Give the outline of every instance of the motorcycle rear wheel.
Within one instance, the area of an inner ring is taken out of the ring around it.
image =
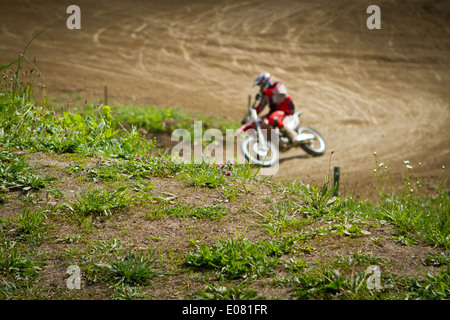
[[[305,142],[300,143],[300,146],[304,151],[313,156],[320,156],[324,154],[326,149],[326,144],[324,140],[320,134],[314,129],[310,127],[304,126],[302,126],[297,129],[298,134],[305,133],[309,133],[314,135],[314,139],[313,140],[309,140]]]
[[[246,136],[241,144],[241,150],[248,162],[257,165],[264,167],[270,167],[277,163],[279,159],[279,151],[277,146],[273,142],[269,141],[266,142],[267,146],[266,149],[263,149],[255,135]]]

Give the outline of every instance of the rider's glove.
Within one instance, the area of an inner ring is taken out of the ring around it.
[[[261,92],[258,92],[255,97],[255,100],[259,100],[260,99],[262,95]]]

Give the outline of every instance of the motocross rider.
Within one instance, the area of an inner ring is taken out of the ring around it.
[[[260,91],[256,96],[256,100],[261,99],[258,106],[255,107],[257,114],[259,115],[268,103],[270,109],[269,113],[263,118],[264,123],[269,124],[274,127],[278,127],[289,139],[291,143],[296,143],[297,133],[293,130],[286,127],[283,123],[283,117],[294,114],[294,105],[291,98],[288,93],[284,84],[282,81],[275,81],[274,82],[269,72],[259,74],[252,85],[260,87]]]

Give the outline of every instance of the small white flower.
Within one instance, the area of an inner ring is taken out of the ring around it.
[[[383,167],[384,163],[383,162],[379,164],[379,167]]]
[[[406,165],[407,170],[408,169],[412,169],[413,167],[409,165]]]
[[[377,171],[377,169],[374,169],[374,173],[378,172]]]
[[[377,153],[376,152],[372,153],[374,154],[375,157]]]
[[[402,162],[407,165],[408,163],[409,165],[409,161],[407,160]]]

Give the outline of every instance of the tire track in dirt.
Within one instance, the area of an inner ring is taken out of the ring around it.
[[[57,19],[62,19],[43,33],[29,48],[28,57],[38,57],[38,66],[45,76],[52,92],[67,100],[67,93],[76,92],[87,99],[102,97],[103,87],[107,84],[111,103],[153,104],[180,107],[213,116],[223,116],[240,120],[246,111],[247,97],[256,93],[251,85],[258,72],[268,71],[285,82],[298,110],[302,110],[304,124],[311,126],[322,133],[328,144],[328,154],[319,158],[305,158],[302,150],[292,151],[282,155],[278,176],[283,178],[322,181],[332,166],[342,166],[341,186],[350,191],[358,178],[358,192],[366,197],[373,189],[373,151],[392,169],[392,176],[398,179],[404,172],[403,160],[422,163],[421,172],[422,180],[432,184],[439,180],[441,165],[449,166],[450,154],[449,128],[450,112],[448,85],[450,78],[450,2],[418,0],[406,2],[378,1],[382,11],[382,30],[368,30],[365,25],[367,4],[357,1],[239,1],[235,0],[215,2],[197,0],[189,1],[98,1],[93,3],[86,0],[77,1],[82,13],[82,30],[69,31],[65,25],[67,1],[26,1],[4,0],[0,5],[1,63],[14,60],[32,35]]]

